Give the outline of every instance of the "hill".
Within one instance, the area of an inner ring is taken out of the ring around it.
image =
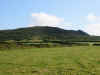
[[[91,37],[91,36],[84,32],[80,30],[74,31],[76,30],[66,30],[59,28],[55,27],[51,27],[43,26],[45,27],[37,26],[35,27],[22,28],[11,30],[0,30],[0,41],[15,40],[19,41],[22,40],[72,40],[70,41],[75,40],[85,40]]]

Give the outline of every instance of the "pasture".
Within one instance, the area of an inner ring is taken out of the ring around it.
[[[74,46],[72,47],[64,47],[48,48],[26,48],[12,49],[8,49],[0,50],[0,75],[100,75],[100,47],[92,46]]]

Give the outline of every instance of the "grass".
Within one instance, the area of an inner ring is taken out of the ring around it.
[[[85,46],[73,46],[75,47],[70,47],[54,48],[40,48],[18,49],[4,50],[0,50],[0,75],[49,75],[47,74],[52,75],[100,75],[100,47],[95,47],[89,46],[91,47]]]

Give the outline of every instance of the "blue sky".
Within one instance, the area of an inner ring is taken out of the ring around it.
[[[30,25],[36,24],[37,25],[41,24],[41,23],[39,23],[37,24],[37,22],[42,22],[42,25],[43,23],[48,24],[48,23],[45,23],[45,22],[52,22],[52,23],[49,23],[53,25],[57,24],[60,25],[61,23],[58,22],[58,19],[62,19],[63,17],[64,21],[62,21],[63,23],[62,24],[64,24],[65,26],[63,26],[65,29],[67,29],[66,27],[67,27],[68,24],[70,25],[71,24],[72,27],[75,27],[74,29],[80,29],[83,28],[83,30],[85,30],[87,32],[94,35],[100,35],[100,33],[98,33],[99,29],[98,29],[98,31],[96,31],[94,30],[94,32],[91,31],[94,29],[94,26],[95,28],[100,28],[100,26],[99,25],[100,23],[99,23],[99,16],[100,16],[100,0],[0,0],[0,29],[12,29],[12,28],[28,27]],[[39,16],[41,16],[41,18],[45,16],[45,19],[41,21],[40,17]],[[56,23],[53,24],[53,22],[56,20]],[[75,27],[75,25],[78,25],[78,27]],[[54,20],[53,22],[51,21],[51,19]],[[46,19],[49,19],[49,21],[46,20]],[[53,17],[54,15],[56,18]],[[32,16],[32,13],[34,16]],[[36,18],[39,18],[38,20]],[[56,20],[56,18],[59,18]],[[58,27],[61,27],[61,26],[58,26]],[[34,16],[36,17],[34,18]],[[50,17],[51,15],[52,17]],[[43,16],[43,15],[45,15]],[[91,27],[92,26],[92,28]],[[82,27],[80,28],[80,27]],[[35,14],[35,15],[34,14]],[[34,18],[34,19],[33,19]],[[49,18],[50,18],[50,19]],[[53,19],[54,18],[54,19]],[[36,21],[36,22],[35,21]],[[42,21],[43,21],[43,22]],[[59,24],[58,23],[59,23]],[[81,24],[81,25],[80,25]],[[57,26],[57,25],[56,25]],[[84,28],[83,28],[84,27]]]

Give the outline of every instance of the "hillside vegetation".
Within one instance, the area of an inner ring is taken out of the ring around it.
[[[54,27],[32,27],[28,28],[23,28],[11,30],[0,30],[0,41],[15,40],[19,41],[22,40],[85,40],[83,39],[87,40],[89,37],[90,36],[86,33],[80,30],[74,31],[76,30],[65,30],[60,28]]]

